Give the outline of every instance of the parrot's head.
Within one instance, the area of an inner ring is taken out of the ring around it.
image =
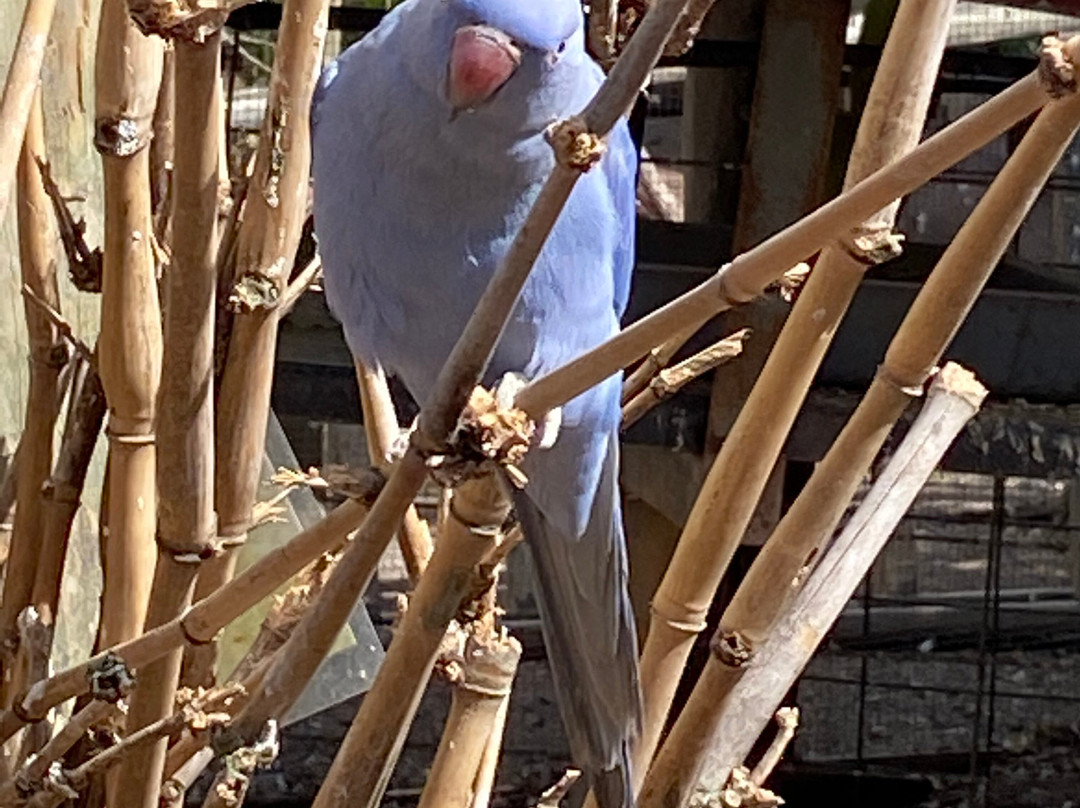
[[[446,100],[455,111],[474,110],[484,106],[505,88],[504,93],[524,97],[536,90],[548,72],[556,68],[562,61],[583,54],[583,16],[579,0],[441,0],[444,5],[449,39],[446,43]]]

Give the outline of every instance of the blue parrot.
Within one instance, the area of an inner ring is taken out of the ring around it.
[[[399,376],[414,397],[422,402],[555,162],[544,134],[550,124],[581,111],[603,81],[603,73],[586,53],[580,0],[407,0],[325,70],[315,94],[313,113],[314,223],[324,267],[326,297],[354,355]],[[637,641],[626,585],[628,570],[618,492],[619,376],[614,376],[565,405],[555,445],[530,451],[523,466],[529,480],[514,505],[533,556],[541,615],[561,712],[576,763],[586,772],[601,808],[633,806],[629,753],[640,725]],[[600,164],[581,178],[546,243],[494,353],[484,382],[490,385],[512,371],[534,379],[615,335],[628,299],[633,258],[637,155],[625,120],[619,120]]]

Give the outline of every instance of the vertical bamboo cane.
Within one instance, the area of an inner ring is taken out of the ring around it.
[[[173,256],[166,278],[165,344],[159,401],[157,474],[159,495],[158,557],[146,624],[152,628],[172,620],[190,605],[200,561],[214,553],[213,349],[215,312],[219,138],[220,33],[209,33],[200,44],[179,39],[175,43],[176,103],[183,113],[175,118],[176,137],[173,226]],[[140,669],[140,684],[133,694],[127,722],[127,732],[139,731],[172,713],[183,652],[179,649]],[[138,808],[157,808],[167,742],[166,738],[139,747],[126,757],[118,772],[125,789],[125,804]]]
[[[481,639],[470,636],[466,642],[460,680],[455,683],[451,708],[438,749],[417,808],[472,808],[477,777],[500,714],[507,704],[522,648],[513,637],[503,642],[497,634]]]
[[[17,162],[38,83],[49,33],[57,0],[27,0],[20,31],[0,99],[0,221],[4,218],[15,178]]]
[[[234,300],[236,311],[218,398],[215,495],[223,553],[205,565],[201,572],[197,595],[203,598],[232,578],[235,568],[235,548],[245,540],[250,523],[263,458],[279,316],[278,304],[288,280],[306,212],[310,155],[308,131],[311,98],[321,65],[327,27],[329,0],[289,0],[285,5],[271,81],[268,107],[238,236]],[[204,684],[212,678],[213,648],[190,655],[185,682]]]
[[[694,750],[712,748],[710,780],[722,783],[733,766],[742,764],[772,714],[817,647],[960,429],[977,411],[986,392],[973,375],[955,365],[948,365],[932,384],[927,400],[914,425],[862,504],[801,589],[786,606],[774,632],[764,642],[755,661],[721,703],[711,700],[717,691],[726,689],[723,666],[707,665],[687,705],[657,757],[644,786],[639,806],[674,806],[698,784],[703,757]]]
[[[347,806],[378,806],[429,677],[441,643],[451,621],[478,576],[477,567],[496,548],[499,529],[509,511],[509,501],[492,475],[465,482],[455,490],[451,512],[426,574],[421,579],[371,690],[366,697],[313,804],[313,808],[343,808]],[[479,737],[454,736],[466,749],[449,749],[449,742],[441,745],[444,780],[421,799],[422,808],[444,804],[441,800],[457,800],[446,804],[466,806],[490,729]],[[457,719],[468,720],[473,730],[477,721],[486,721],[489,728],[498,706],[494,698],[480,705],[469,696],[461,698]],[[237,727],[245,733],[243,715]],[[248,718],[261,719],[257,712]]]
[[[5,661],[0,702],[6,707],[18,687],[11,655],[16,637],[16,621],[23,608],[30,604],[42,535],[42,489],[52,467],[53,433],[60,371],[68,359],[66,348],[49,319],[40,308],[24,297],[30,360],[27,408],[18,457],[17,502],[2,600],[0,604],[0,657]],[[45,158],[44,121],[40,89],[34,95],[18,166],[18,224],[22,280],[35,296],[55,310],[59,309],[55,247],[51,222],[51,204],[43,186],[37,161]]]
[[[43,489],[44,511],[42,541],[32,598],[36,609],[54,625],[60,590],[63,565],[73,522],[80,504],[84,484],[106,411],[105,398],[97,372],[90,360],[80,356],[76,358],[76,364],[71,384],[71,398],[60,449],[53,473]]]
[[[162,40],[142,35],[128,19],[125,0],[104,0],[98,37],[96,69],[96,145],[102,156],[105,184],[105,245],[102,288],[100,351],[100,375],[109,406],[110,488],[101,641],[104,648],[137,635],[142,629],[154,569],[155,549],[154,405],[160,375],[161,327],[151,240],[150,180],[148,144],[162,70]]]
[[[384,373],[381,368],[370,369],[357,360],[356,369],[370,460],[373,465],[384,472],[389,471],[392,447],[400,431]],[[409,506],[398,532],[399,544],[412,587],[416,586],[426,566],[432,551],[432,541],[426,522],[419,517],[414,506]]]
[[[874,255],[855,248],[855,239],[864,229],[884,241],[890,236],[897,204],[893,204],[835,246],[827,246],[793,309],[751,393],[718,454],[689,517],[674,556],[653,600],[653,614],[642,655],[642,680],[645,705],[644,729],[636,755],[638,785],[655,750],[691,646],[705,626],[704,618],[724,572],[746,528],[796,416],[839,323]],[[887,45],[854,149],[847,179],[849,189],[869,174],[913,149],[920,135],[943,50],[954,0],[903,0]]]
[[[793,584],[831,535],[878,451],[909,402],[920,394],[926,380],[948,346],[1069,143],[1080,128],[1080,94],[1047,105],[948,248],[901,325],[867,393],[797,499],[768,540],[723,616],[708,666],[716,670],[701,685],[710,689],[696,703],[720,705],[752,660],[756,649],[765,641],[778,615],[798,589]],[[702,739],[713,735],[696,731],[679,737],[696,739],[691,750],[683,746],[664,754],[664,769],[659,757],[648,778],[658,784],[643,792],[642,808],[670,806],[673,787],[687,799],[691,785],[671,772],[700,765]],[[713,722],[717,715],[709,709],[692,715],[684,711],[681,722]],[[1070,53],[1080,46],[1079,38],[1069,43]]]

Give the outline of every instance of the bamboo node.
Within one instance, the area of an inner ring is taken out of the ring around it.
[[[228,297],[227,304],[228,309],[234,313],[241,314],[249,314],[259,310],[266,310],[274,308],[277,304],[280,297],[280,290],[277,283],[267,273],[253,272],[248,272],[237,281]]]
[[[726,305],[733,308],[752,301],[760,296],[762,290],[739,288],[733,285],[733,281],[739,280],[737,274],[730,271],[733,263],[724,264],[717,272],[716,276],[718,280],[718,296]]]
[[[651,614],[654,620],[658,620],[674,630],[692,635],[701,634],[707,627],[707,610],[690,609],[686,604],[675,603],[658,591],[650,605]]]
[[[501,407],[495,395],[481,387],[476,387],[458,422],[457,427],[444,448],[436,452],[428,449],[421,449],[432,475],[447,488],[457,487],[465,480],[483,476],[494,466],[502,468],[513,484],[520,488],[527,484],[527,478],[518,466],[529,449],[536,431],[534,422],[521,410]],[[413,435],[414,446],[421,431],[417,430]]]
[[[841,246],[851,257],[861,264],[867,267],[873,267],[897,258],[903,253],[904,235],[896,232],[889,228],[878,228],[871,230],[856,231],[846,238],[841,239]]]
[[[1052,98],[1057,99],[1076,92],[1077,88],[1077,77],[1076,68],[1066,42],[1053,34],[1042,38],[1037,74],[1047,94]]]
[[[720,628],[710,642],[710,653],[722,664],[729,667],[739,669],[748,665],[753,659],[754,651],[748,639],[737,631],[726,631]]]
[[[131,692],[136,683],[135,677],[122,658],[111,652],[107,652],[101,657],[92,661],[88,664],[86,673],[90,692],[93,698],[115,704]]]
[[[205,42],[206,38],[220,30],[224,25],[231,9],[247,4],[250,0],[237,0],[208,3],[203,0],[128,0],[129,12],[132,19],[144,34],[185,40],[197,44]]]
[[[517,666],[523,648],[516,638],[497,633],[493,636],[478,636],[472,633],[465,639],[464,644],[442,658],[448,678],[459,687],[470,692],[492,697],[504,697],[510,695]]]
[[[146,116],[140,120],[130,117],[118,116],[98,118],[95,125],[94,146],[103,156],[119,158],[130,157],[149,145],[152,136],[151,121],[153,116]]]
[[[582,172],[588,171],[601,160],[606,150],[603,138],[591,131],[585,120],[578,115],[554,124],[547,131],[547,138],[554,151],[557,162],[566,167]]]

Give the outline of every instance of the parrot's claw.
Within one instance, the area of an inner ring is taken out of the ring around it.
[[[398,461],[404,456],[409,448],[412,434],[416,431],[418,424],[418,418],[414,418],[412,424],[407,428],[401,429],[398,435],[389,446],[385,460],[391,465],[395,464]]]
[[[558,407],[548,412],[540,421],[536,422],[532,443],[535,448],[547,449],[553,446],[558,436],[562,419],[562,408]],[[530,380],[520,372],[508,372],[499,381],[494,392],[497,405],[499,409],[509,410],[514,408],[514,400],[519,391],[525,387]]]

